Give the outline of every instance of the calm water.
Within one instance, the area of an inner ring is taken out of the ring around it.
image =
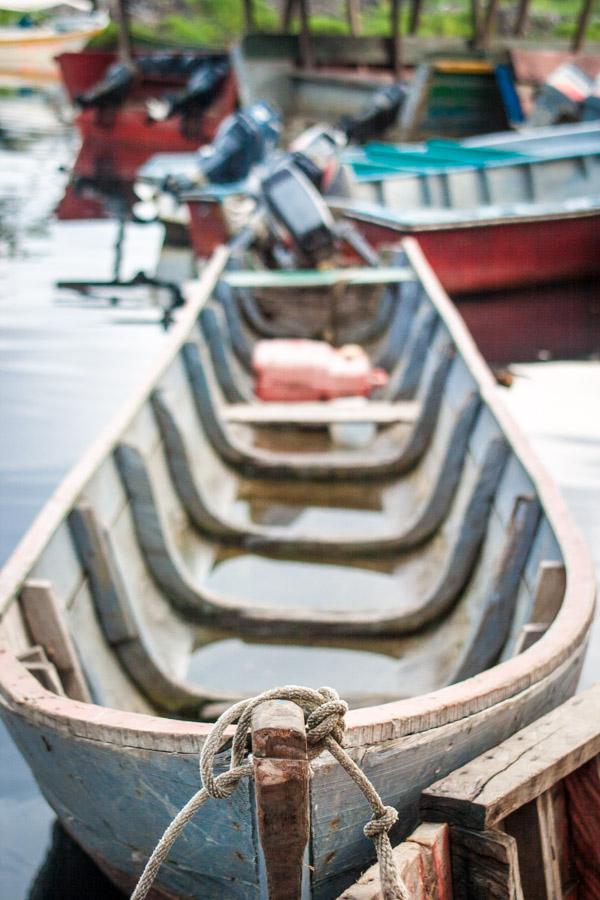
[[[71,467],[148,368],[165,339],[155,309],[142,307],[119,310],[85,301],[73,301],[55,291],[54,280],[110,276],[115,222],[53,222],[50,212],[62,195],[65,179],[59,168],[70,163],[78,145],[70,129],[57,128],[49,135],[5,137],[0,146],[0,565],[9,554],[63,474]],[[104,879],[94,875],[87,863],[62,833],[52,834],[54,816],[41,797],[26,765],[0,724],[0,796],[2,800],[0,824],[0,899],[13,900],[29,896],[37,900],[81,896],[80,888],[99,897],[111,897]],[[132,227],[128,232],[125,253],[125,274],[154,265],[161,235],[157,227]],[[41,119],[36,99],[0,103],[0,127]],[[40,877],[34,878],[52,841],[53,851]]]
[[[0,139],[0,478],[1,484],[0,563],[5,560],[63,474],[71,467],[152,362],[164,340],[156,312],[145,307],[118,310],[84,301],[69,302],[52,287],[56,278],[107,277],[111,270],[114,221],[58,223],[50,215],[65,186],[60,167],[70,163],[78,145],[71,130],[59,126],[31,100],[12,104],[0,100],[0,128],[22,132],[23,121],[47,122],[46,133]],[[600,362],[518,365],[513,387],[500,391],[559,484],[590,545],[600,575]],[[54,824],[54,818],[10,739],[0,730],[0,795],[3,804],[0,825],[0,898],[46,900],[85,896],[109,898],[116,893]],[[153,268],[161,235],[156,227],[134,226],[127,231],[125,271]],[[583,684],[597,680],[600,674],[600,635],[597,628],[584,671]]]

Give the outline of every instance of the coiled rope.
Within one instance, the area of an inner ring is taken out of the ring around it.
[[[152,886],[160,867],[187,823],[209,798],[224,799],[232,794],[241,780],[252,775],[252,762],[244,758],[253,711],[264,702],[274,700],[290,700],[302,709],[306,717],[306,728],[309,760],[316,758],[325,750],[329,751],[363,793],[372,808],[372,816],[364,828],[364,835],[373,840],[379,864],[382,889],[384,900],[409,900],[409,895],[395,868],[388,832],[398,819],[398,813],[393,807],[385,806],[375,788],[341,745],[345,728],[344,717],[349,707],[333,688],[323,687],[317,690],[292,685],[269,690],[253,698],[238,702],[223,713],[215,723],[201,750],[200,763],[201,788],[178,813],[159,840],[130,899],[144,900]],[[237,726],[232,744],[230,768],[216,777],[213,770],[216,755],[227,741],[225,730],[236,722]]]

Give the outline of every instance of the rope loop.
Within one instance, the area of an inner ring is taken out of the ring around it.
[[[338,698],[327,699],[307,716],[306,720],[307,742],[318,755],[325,747],[325,738],[332,737],[338,744],[342,744],[345,728],[344,716],[348,710],[348,704]]]
[[[392,807],[383,805],[381,798],[367,777],[342,746],[345,728],[344,718],[349,707],[333,688],[323,687],[316,690],[299,686],[290,685],[266,691],[254,698],[239,701],[223,713],[216,722],[201,749],[199,764],[202,787],[187,803],[168,826],[156,846],[132,895],[131,900],[144,900],[151,888],[159,869],[186,824],[209,798],[221,801],[231,796],[242,779],[253,775],[253,763],[246,757],[253,713],[262,703],[273,700],[287,700],[296,703],[305,713],[309,758],[314,759],[327,749],[360,789],[371,806],[373,818],[364,826],[364,834],[374,842],[380,868],[384,900],[407,900],[408,896],[395,868],[388,832],[398,819],[398,812]],[[217,775],[214,770],[216,757],[232,737],[230,766],[226,771]],[[233,737],[227,729],[237,723]]]
[[[374,840],[380,835],[388,832],[395,825],[398,820],[398,813],[396,809],[390,806],[385,806],[383,814],[374,813],[370,821],[365,824],[363,831],[366,837]]]

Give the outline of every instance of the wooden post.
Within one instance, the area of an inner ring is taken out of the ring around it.
[[[252,31],[254,28],[254,15],[253,0],[243,0],[244,19],[244,23],[245,31],[248,32]]]
[[[300,59],[302,68],[311,68],[314,62],[313,58],[311,37],[310,32],[310,17],[308,5],[308,0],[297,0],[299,6],[300,16],[300,34],[299,38],[300,44]]]
[[[259,833],[266,866],[269,900],[300,900],[301,895],[304,853],[309,835],[309,782],[310,778],[305,730],[302,710],[292,702],[275,700],[264,703],[254,712],[252,719],[252,746],[256,803]]]
[[[513,33],[514,35],[519,37],[522,36],[527,26],[529,10],[530,0],[519,0]]]
[[[581,51],[584,41],[585,35],[591,14],[593,5],[593,0],[583,0],[583,3],[576,30],[573,40],[571,50],[576,53]]]
[[[281,27],[283,32],[286,33],[290,32],[293,11],[296,4],[296,0],[284,0],[281,18]]]
[[[481,44],[481,15],[480,0],[471,0],[470,7],[471,12],[472,34],[472,43],[474,48],[478,49]]]
[[[350,32],[352,36],[360,35],[361,31],[360,0],[346,0],[346,6],[347,16]]]
[[[422,10],[423,0],[412,0],[411,10],[408,31],[410,35],[415,35],[419,28]]]
[[[393,70],[396,78],[400,78],[402,66],[402,40],[400,22],[400,17],[402,0],[392,0],[391,9],[391,25],[393,48],[392,46],[393,62]]]
[[[499,0],[488,0],[481,36],[481,43],[484,48],[488,47],[493,33],[495,29],[496,23],[497,12],[499,4]]]
[[[131,43],[130,20],[128,5],[127,0],[117,0],[114,4],[114,17],[118,25],[118,53],[120,61],[129,66],[133,66],[133,55]]]

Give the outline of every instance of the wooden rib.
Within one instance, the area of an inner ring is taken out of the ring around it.
[[[232,288],[224,282],[219,282],[214,293],[214,298],[220,305],[225,317],[228,333],[232,348],[241,365],[249,372],[252,370],[252,358],[253,346],[246,336]],[[266,335],[271,338],[275,335]]]
[[[225,339],[219,327],[214,310],[206,307],[202,311],[200,317],[200,324],[210,355],[212,365],[220,388],[227,402],[231,404],[247,403],[254,399],[253,391],[247,389],[243,390],[238,380],[234,378],[227,352],[229,348],[225,346]]]
[[[420,285],[416,282],[406,282],[399,286],[401,290],[401,300],[396,304],[383,341],[383,345],[378,352],[371,355],[372,365],[380,367],[389,372],[393,371],[404,351],[410,330],[411,324],[416,315],[422,300],[422,291]]]
[[[506,459],[507,448],[502,438],[495,438],[490,443],[458,531],[459,535],[450,552],[437,586],[423,599],[403,600],[403,612],[395,614],[377,612],[366,614],[349,609],[342,613],[338,610],[252,606],[239,597],[229,597],[195,583],[176,559],[160,516],[148,471],[140,452],[134,447],[122,445],[115,451],[115,457],[130,500],[138,540],[149,570],[160,589],[184,615],[214,627],[234,628],[251,633],[277,635],[322,634],[325,627],[331,635],[391,634],[415,631],[445,612],[457,598],[472,570],[484,535],[491,502]]]
[[[238,308],[256,338],[277,338],[284,337],[313,338],[318,336],[318,331],[302,327],[301,323],[290,324],[283,335],[276,322],[272,322],[263,315],[249,289],[241,289],[235,291],[235,298],[238,304]],[[228,324],[231,326],[228,318]]]
[[[435,310],[427,303],[418,313],[404,353],[401,358],[398,365],[390,374],[389,380],[383,392],[388,399],[395,400],[410,399],[416,391],[423,369],[427,353],[438,318]]]
[[[270,425],[327,425],[337,423],[371,423],[379,425],[387,425],[397,423],[415,424],[420,414],[420,405],[415,401],[404,401],[396,402],[374,401],[358,405],[340,405],[330,401],[323,402],[304,402],[233,403],[223,407],[222,416],[226,422],[235,422],[261,426]]]
[[[359,322],[354,325],[347,325],[341,328],[336,338],[337,344],[354,343],[365,344],[381,338],[389,327],[393,315],[397,307],[402,285],[402,283],[389,285],[383,292],[373,318],[364,322]]]
[[[434,345],[434,350],[440,357],[439,363],[422,382],[423,403],[420,416],[409,435],[396,451],[385,450],[376,454],[371,450],[361,454],[333,450],[314,454],[279,453],[261,450],[230,439],[216,411],[198,346],[192,341],[183,348],[183,357],[199,420],[216,452],[228,464],[250,477],[326,480],[336,478],[340,480],[357,480],[361,478],[389,478],[405,472],[418,462],[431,440],[441,403],[442,391],[454,353],[450,338],[443,332]]]
[[[413,546],[428,537],[443,521],[455,492],[463,465],[468,442],[479,406],[479,397],[474,393],[469,393],[457,414],[454,427],[449,432],[446,451],[438,468],[438,475],[422,507],[402,530],[387,537],[374,537],[366,534],[361,538],[349,538],[342,535],[296,535],[288,539],[285,527],[262,526],[251,523],[244,526],[227,522],[211,512],[202,494],[202,487],[193,475],[185,440],[163,393],[158,391],[153,397],[153,406],[165,445],[167,463],[175,490],[191,521],[200,531],[227,541],[232,540],[240,542],[250,549],[267,551],[277,555],[286,554],[321,557],[325,548],[332,557],[341,558],[357,555],[399,551]],[[439,398],[441,392],[436,390],[432,395]]]
[[[481,611],[475,631],[463,653],[463,657],[453,677],[453,682],[464,680],[490,666],[497,658],[507,639],[513,615],[519,583],[540,517],[540,505],[536,498],[531,496],[516,497],[511,520],[508,526],[504,550],[494,578],[493,586]]]
[[[192,522],[200,531],[224,541],[239,540],[243,538],[245,532],[228,524],[213,514],[203,499],[194,477],[183,437],[164,395],[164,391],[156,391],[151,399],[153,409],[165,447],[165,456],[170,475],[177,494]]]
[[[91,696],[81,668],[78,656],[51,583],[45,580],[29,579],[25,584],[20,595],[20,603],[28,627],[34,642],[43,646],[49,659],[55,666],[58,671],[66,693],[69,697],[86,702],[91,702]]]
[[[393,454],[388,450],[376,456],[372,449],[361,454],[336,451],[312,454],[276,453],[253,448],[249,449],[229,438],[215,410],[197,344],[189,343],[184,346],[183,355],[199,419],[214,449],[228,465],[240,470],[247,476],[252,477],[323,481],[336,480],[356,480],[370,478],[386,478],[406,468],[406,463],[401,449]]]
[[[77,551],[89,580],[92,596],[102,630],[108,643],[112,646],[123,667],[137,686],[150,701],[162,709],[199,715],[203,704],[222,700],[224,695],[215,693],[175,679],[165,673],[146,646],[137,626],[135,613],[109,541],[99,522],[93,509],[89,504],[82,503],[71,512],[70,523]]]
[[[438,469],[438,475],[421,507],[403,527],[388,536],[372,537],[316,536],[297,534],[292,538],[286,538],[283,528],[265,528],[253,530],[244,541],[245,546],[249,549],[276,555],[284,554],[322,557],[325,550],[331,559],[343,559],[349,556],[367,556],[403,552],[413,548],[427,539],[440,527],[447,514],[458,486],[465,459],[467,445],[479,405],[477,396],[470,396],[466,401],[449,436],[446,453]],[[491,471],[495,473],[497,455],[502,455],[503,451],[491,449],[489,463]],[[481,483],[482,490],[488,476],[486,473]]]
[[[200,318],[203,333],[206,340],[217,379],[226,400],[230,403],[247,402],[255,397],[248,379],[241,382],[239,375],[235,377],[231,351],[246,339],[240,333],[240,323],[233,324],[227,314],[227,331],[220,325],[217,311],[208,306],[202,312]],[[414,290],[399,304],[391,300],[393,315],[383,346],[370,355],[372,364],[390,371],[398,365],[418,306],[419,292]],[[252,352],[249,345],[245,345],[235,353],[238,360],[249,373],[252,369]],[[396,287],[409,288],[414,287],[413,283],[409,282]],[[228,285],[223,284],[221,294],[229,290]],[[227,307],[233,304],[226,300]]]

